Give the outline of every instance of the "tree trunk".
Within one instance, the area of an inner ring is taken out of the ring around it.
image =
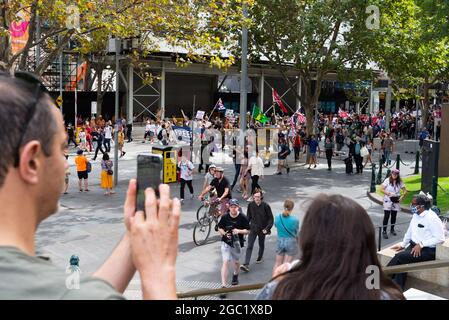
[[[306,117],[306,130],[307,136],[311,136],[314,132],[314,106],[309,100],[307,104],[304,104],[305,113]]]
[[[7,67],[10,50],[9,38],[7,34],[5,35],[0,36],[0,70],[7,70]],[[7,30],[8,29],[8,25],[7,12],[6,6],[2,5],[1,7],[0,5],[0,25],[3,29]]]

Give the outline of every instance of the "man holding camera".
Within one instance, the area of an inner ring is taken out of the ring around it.
[[[239,261],[241,253],[241,249],[244,245],[244,235],[248,234],[250,227],[249,222],[245,215],[240,213],[240,207],[237,199],[231,199],[229,202],[229,213],[223,216],[222,217],[218,224],[218,231],[222,237],[221,242],[221,251],[223,260],[223,264],[221,270],[221,275],[222,287],[227,287],[227,280],[229,263],[234,261],[234,271],[232,279],[232,285],[238,285],[238,277],[240,265]],[[224,298],[225,294],[220,296]]]
[[[430,209],[431,205],[431,201],[424,195],[415,195],[410,206],[413,216],[402,243],[394,246],[391,249],[398,251],[398,252],[389,263],[388,266],[392,266],[426,261],[435,260],[436,245],[444,242],[445,240],[443,224],[437,214]],[[393,280],[404,290],[407,273],[393,274]]]

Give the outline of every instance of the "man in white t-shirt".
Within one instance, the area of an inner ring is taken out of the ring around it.
[[[104,141],[104,145],[107,153],[111,151],[111,147],[110,143],[112,138],[112,134],[113,130],[110,122],[109,121],[107,125],[104,129],[105,138]]]
[[[157,129],[156,125],[154,121],[151,121],[149,128],[149,130],[150,142],[153,143],[155,138],[157,134]]]
[[[142,143],[145,143],[146,138],[149,137],[149,141],[151,141],[152,135],[151,127],[151,123],[150,120],[147,120],[146,124],[145,129],[144,139],[143,139]]]
[[[251,173],[252,184],[251,189],[251,195],[253,194],[256,189],[256,188],[261,189],[261,188],[258,182],[259,178],[263,178],[263,172],[264,166],[262,158],[257,154],[259,153],[254,152],[252,156],[250,158],[248,162],[247,172]],[[248,201],[253,201],[252,196],[248,198]]]
[[[180,179],[181,185],[180,192],[180,196],[181,204],[184,200],[184,195],[185,185],[187,184],[188,187],[191,194],[191,199],[195,198],[194,197],[194,192],[192,184],[194,166],[192,162],[188,160],[185,156],[182,156],[181,160],[178,164],[179,169],[180,173]]]

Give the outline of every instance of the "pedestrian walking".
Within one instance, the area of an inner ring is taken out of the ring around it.
[[[101,128],[98,128],[97,133],[97,146],[95,151],[94,158],[91,160],[95,161],[97,157],[99,151],[103,154],[106,152],[104,151],[103,151],[102,147],[104,139],[104,136]]]
[[[240,206],[237,199],[231,199],[229,202],[229,212],[222,217],[218,224],[218,231],[221,236],[221,249],[223,264],[222,262],[221,275],[221,282],[223,288],[227,287],[228,271],[230,264],[233,264],[233,268],[232,285],[238,285],[238,278],[240,266],[240,258],[244,244],[244,236],[250,232],[250,227],[249,222],[245,215],[240,213]],[[219,297],[226,298],[226,294],[223,294]]]
[[[356,165],[356,174],[362,174],[363,172],[363,158],[361,154],[362,145],[360,139],[360,137],[356,137],[355,140],[353,151],[355,163]]]
[[[324,146],[328,165],[328,170],[331,171],[332,167],[332,159],[334,152],[334,144],[330,137],[326,138]]]
[[[258,238],[259,249],[256,263],[260,263],[263,261],[263,257],[265,244],[265,236],[271,234],[271,229],[273,225],[273,220],[274,220],[271,208],[268,203],[263,201],[263,194],[260,190],[256,190],[253,195],[253,201],[248,204],[247,212],[247,216],[250,226],[250,232],[248,238],[248,244],[246,252],[244,264],[240,267],[244,272],[249,272],[249,266],[254,245],[256,238]]]
[[[150,144],[151,143],[154,135],[154,129],[151,127],[153,127],[149,119],[146,123],[144,137],[142,143],[146,143],[145,142],[148,136],[149,140]]]
[[[253,151],[253,156],[251,156],[248,162],[247,173],[250,173],[252,181],[251,190],[251,194],[255,193],[256,188],[261,189],[262,189],[259,184],[259,178],[263,178],[264,172],[264,163],[262,159],[259,155],[258,153]],[[252,201],[252,197],[251,197],[246,200],[251,201]]]
[[[129,143],[133,141],[132,134],[133,126],[132,121],[128,121],[130,122],[126,125],[127,130],[126,131],[126,135],[128,140],[127,142]]]
[[[113,130],[110,120],[107,125],[104,129],[104,141],[103,143],[105,147],[106,152],[110,152],[111,150],[111,142]]]
[[[242,191],[242,198],[246,200],[249,196],[248,194],[248,190],[249,180],[251,176],[250,172],[248,172],[248,160],[249,162],[248,156],[248,152],[244,151],[240,161],[241,163],[239,176],[240,176],[239,182],[240,186],[240,190]]]
[[[191,195],[190,198],[193,199],[194,197],[194,191],[192,183],[194,166],[192,162],[188,160],[185,156],[182,156],[181,159],[178,164],[179,169],[180,173],[180,181],[181,185],[180,190],[180,199],[182,204],[184,202],[185,188],[186,183],[188,187]]]
[[[70,174],[71,174],[69,165],[66,165],[65,175],[65,179],[64,194],[68,194],[69,180],[69,178]],[[68,156],[68,151],[67,148],[64,152],[64,156],[65,156],[67,162],[69,155]]]
[[[290,169],[288,165],[287,158],[288,156],[291,152],[289,147],[287,141],[283,135],[279,140],[278,153],[278,166],[277,171],[278,169],[277,175],[281,175],[282,173],[282,168],[286,169],[287,175],[290,171]]]
[[[294,206],[294,202],[288,198],[284,203],[284,209],[282,213],[276,216],[274,224],[277,230],[277,235],[278,237],[277,242],[276,257],[275,264],[273,270],[273,274],[279,266],[285,263],[290,263],[293,259],[298,253],[298,240],[299,222],[298,218],[292,215],[292,213]]]
[[[86,133],[84,128],[81,128],[80,132],[79,133],[80,147],[83,151],[87,151],[87,140]]]
[[[317,166],[317,152],[319,153],[320,151],[319,144],[317,140],[315,135],[313,134],[310,138],[309,143],[308,141],[309,157],[309,165],[308,170],[309,168],[310,170],[313,163],[315,169]]]
[[[386,166],[391,165],[391,156],[394,151],[394,141],[392,138],[390,133],[387,133],[383,145],[385,157]]]
[[[122,125],[119,129],[118,136],[118,146],[120,153],[120,158],[124,156],[126,153],[123,149],[125,141],[125,138],[124,129]]]
[[[301,136],[299,130],[297,130],[293,138],[293,145],[295,160],[295,162],[298,162],[300,158],[301,148]]]
[[[72,141],[75,147],[75,148],[79,146],[78,145],[76,141],[75,136],[74,129],[70,123],[67,128],[67,132],[68,140],[67,146],[70,146],[70,144]]]

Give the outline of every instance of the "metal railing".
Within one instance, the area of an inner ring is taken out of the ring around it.
[[[267,283],[254,283],[256,284],[239,285],[227,288],[209,289],[200,289],[182,293],[177,293],[178,299],[197,298],[203,296],[213,296],[223,294],[256,290],[262,289]],[[444,260],[436,260],[417,263],[408,264],[393,266],[383,267],[383,272],[388,275],[399,273],[422,271],[430,270],[433,269],[449,267],[449,259]]]

